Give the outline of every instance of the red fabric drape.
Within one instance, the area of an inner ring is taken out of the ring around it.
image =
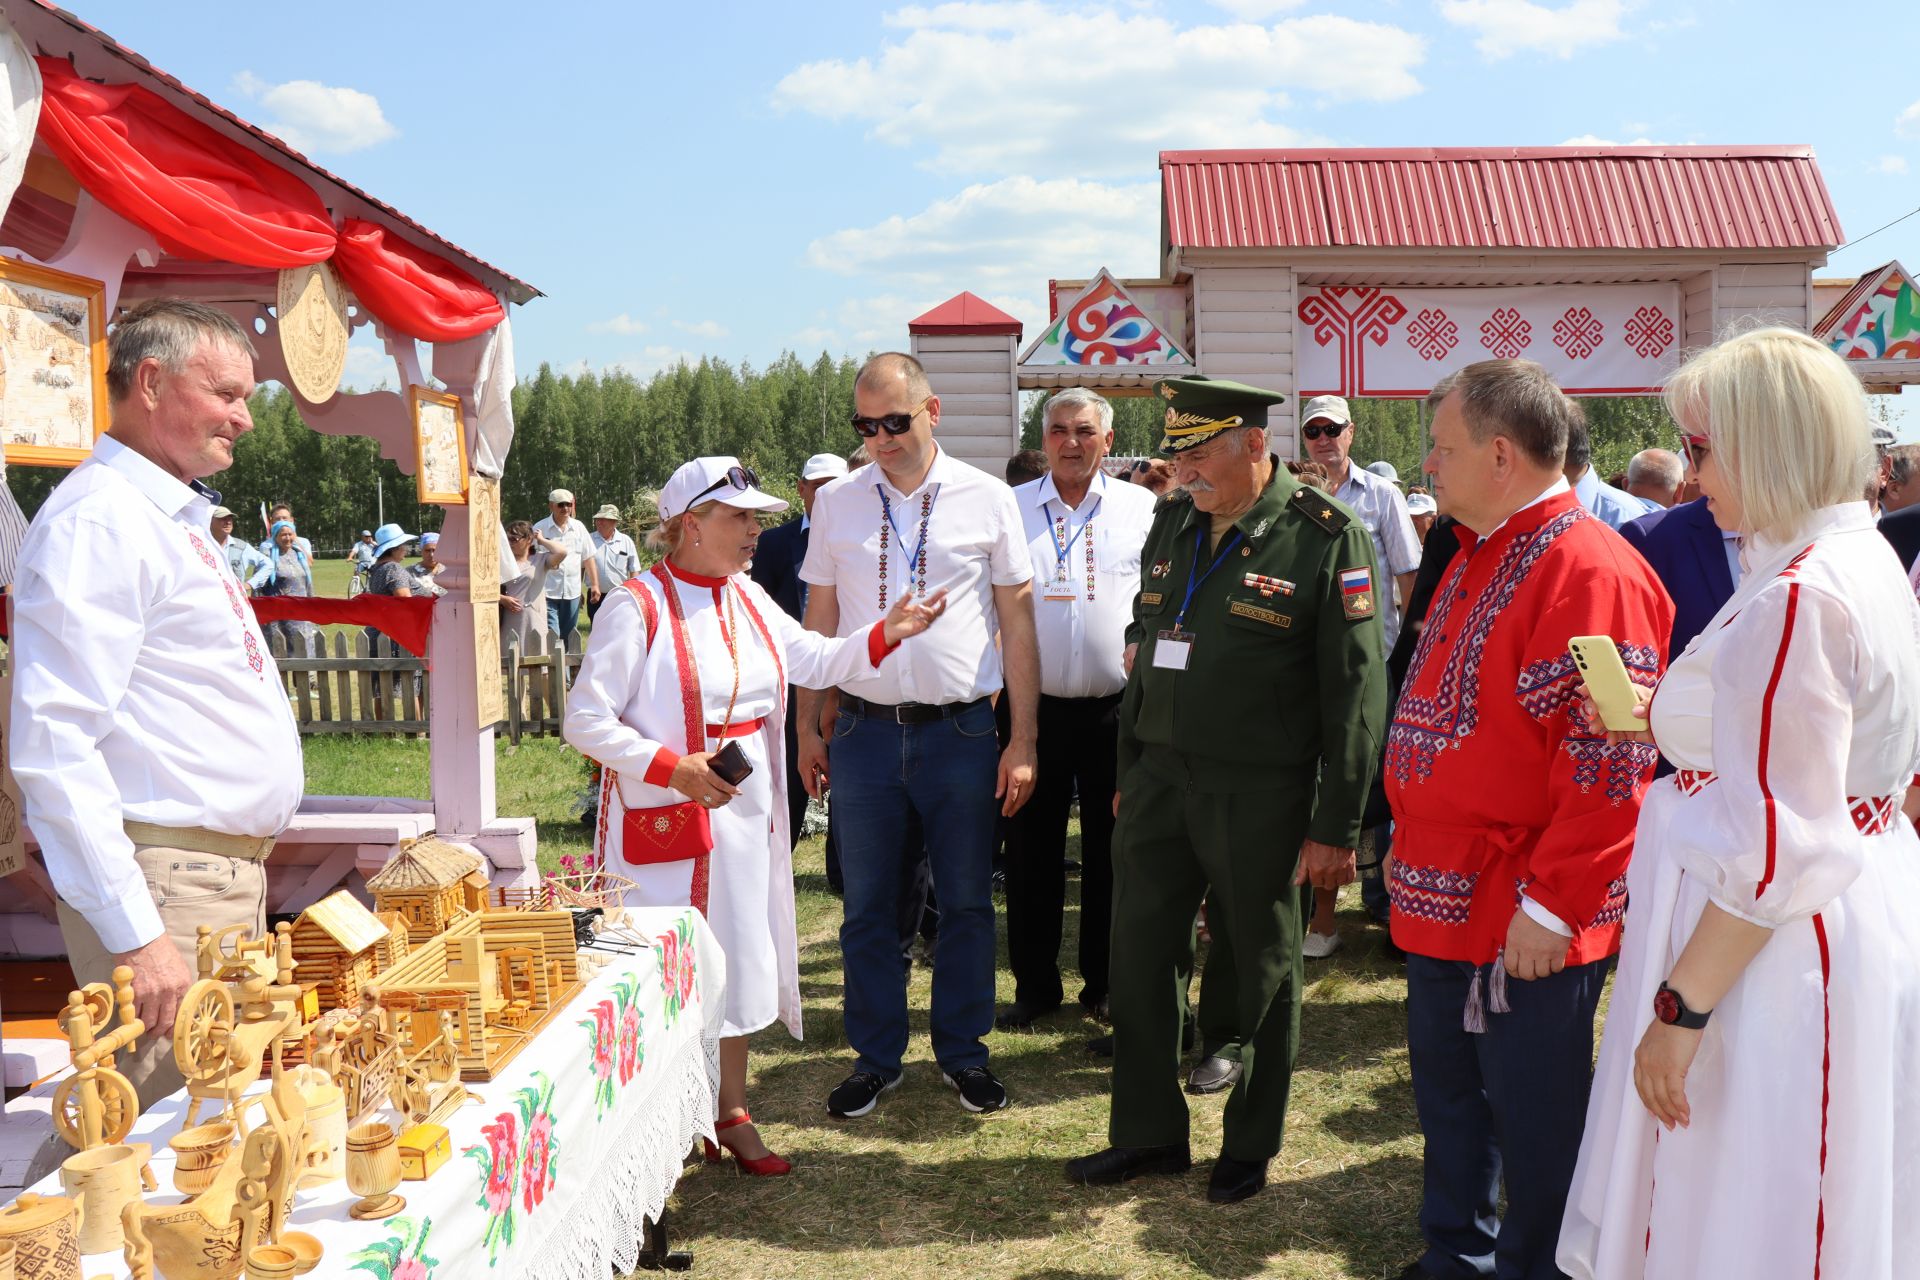
[[[342,226],[333,264],[352,291],[381,321],[407,335],[430,342],[453,341],[472,337],[494,327],[505,316],[500,302],[478,280],[443,259],[396,236],[388,236],[384,228],[364,220],[348,218]]]
[[[374,626],[417,657],[426,655],[435,602],[432,598],[378,596],[364,593],[351,599],[322,597],[256,596],[249,600],[260,623],[280,621],[306,621],[324,625],[355,624]]]
[[[319,196],[299,178],[184,113],[145,88],[130,84],[98,85],[78,77],[65,60],[43,56],[36,59],[44,79],[44,95],[37,133],[90,194],[127,220],[154,234],[167,252],[182,257],[264,268],[292,267],[326,259],[333,253],[337,236]]]

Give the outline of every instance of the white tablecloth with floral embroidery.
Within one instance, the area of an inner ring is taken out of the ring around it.
[[[631,928],[651,944],[614,958],[495,1080],[467,1086],[485,1101],[468,1103],[448,1123],[453,1158],[427,1180],[400,1183],[407,1208],[386,1221],[360,1222],[347,1216],[354,1198],[341,1179],[297,1194],[290,1226],[321,1239],[326,1255],[312,1276],[391,1280],[604,1280],[613,1270],[632,1271],[641,1242],[642,1220],[659,1217],[696,1136],[711,1135],[717,1087],[717,1038],[723,1013],[724,957],[701,915],[689,908],[630,911]],[[175,1203],[167,1138],[180,1129],[187,1099],[178,1093],[142,1115],[128,1141],[151,1141],[161,1192],[147,1197],[151,1203]],[[86,1257],[83,1276],[129,1274],[118,1254]],[[57,1175],[34,1189],[60,1195]]]

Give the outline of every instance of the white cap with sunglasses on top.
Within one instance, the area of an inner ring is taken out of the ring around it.
[[[661,490],[658,501],[658,511],[662,521],[669,520],[709,500],[738,508],[775,513],[787,510],[788,502],[759,490],[757,474],[730,456],[696,458],[679,467]]]

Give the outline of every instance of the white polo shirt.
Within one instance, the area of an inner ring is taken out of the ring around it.
[[[1155,500],[1150,490],[1097,474],[1078,508],[1067,509],[1050,474],[1014,489],[1032,566],[1042,694],[1062,698],[1102,697],[1119,692],[1126,684],[1121,655],[1139,581],[1141,553],[1153,516]]]
[[[833,587],[839,605],[838,635],[851,635],[879,621],[905,590],[948,591],[946,612],[928,631],[907,641],[877,669],[839,686],[847,693],[875,703],[951,704],[988,696],[1003,687],[1002,668],[995,640],[999,627],[992,588],[1026,583],[1033,572],[1013,491],[1001,481],[946,454],[936,446],[936,457],[919,489],[903,494],[890,484],[877,464],[868,464],[829,484],[816,495],[801,579],[814,587]],[[883,600],[880,561],[884,530],[886,562]],[[916,549],[921,549],[924,573],[917,572]]]

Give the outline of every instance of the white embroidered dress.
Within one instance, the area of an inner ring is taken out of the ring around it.
[[[564,734],[569,744],[605,766],[618,784],[604,793],[596,852],[609,870],[637,882],[628,906],[692,905],[697,862],[691,860],[635,866],[622,859],[620,836],[624,811],[682,804],[689,798],[664,784],[681,755],[724,745],[712,731],[724,723],[733,689],[726,596],[731,594],[740,671],[731,724],[762,722],[755,732],[735,737],[754,768],[734,799],[710,813],[714,846],[708,866],[706,917],[726,957],[724,1036],[745,1036],[781,1020],[796,1039],[802,1032],[791,852],[787,831],[784,723],[787,682],[810,688],[830,687],[869,670],[885,651],[875,627],[838,640],[805,630],[743,573],[722,581],[674,571],[672,575],[697,673],[707,740],[689,747],[672,612],[665,585],[651,572],[635,580],[656,602],[657,627],[649,645],[643,611],[627,589],[612,590],[596,615],[580,672],[568,700]]]
[[[1860,502],[1824,509],[1792,543],[1751,542],[1741,588],[1668,670],[1649,711],[1654,736],[1679,773],[1652,785],[1639,818],[1622,952],[1557,1261],[1576,1280],[1818,1277],[1883,1280],[1914,1276],[1920,1260],[1920,840],[1897,808],[1920,759],[1920,613],[1897,560]],[[1633,1055],[1651,1018],[1651,1003],[1709,902],[1775,931],[1712,1015],[1685,1083],[1692,1124],[1665,1132],[1645,1109],[1633,1086]]]

